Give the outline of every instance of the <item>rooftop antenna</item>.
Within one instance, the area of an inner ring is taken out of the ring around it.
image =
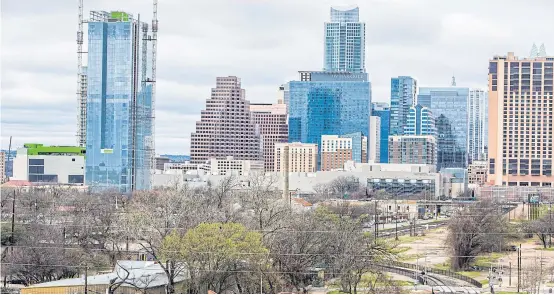
[[[454,74],[452,77],[451,86],[454,87],[456,86],[456,82]]]

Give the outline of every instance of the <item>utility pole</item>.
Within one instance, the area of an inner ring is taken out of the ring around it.
[[[519,248],[517,251],[517,291],[519,294],[519,290],[521,286],[521,244],[519,244]]]
[[[509,285],[511,288],[511,281],[512,277],[511,279],[512,274],[511,269],[511,260],[509,263]]]
[[[378,222],[377,205],[377,200],[375,200],[374,209],[375,222],[374,223],[374,237],[375,243],[377,242],[378,234]]]
[[[15,231],[15,209],[16,193],[15,188],[13,192],[12,207],[11,226],[10,245],[14,246],[15,241],[14,237]],[[11,250],[13,254],[13,247],[12,246]]]
[[[88,265],[85,265],[85,269],[84,284],[84,294],[88,294]]]

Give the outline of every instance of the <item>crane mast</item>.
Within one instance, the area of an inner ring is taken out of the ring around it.
[[[158,2],[157,0],[153,0],[153,8],[152,29],[151,27],[152,33],[152,75],[151,79],[152,85],[152,91],[151,114],[152,129],[151,144],[151,161],[150,165],[151,169],[151,183],[153,183],[153,177],[155,166],[155,105],[156,83],[156,69],[157,47],[157,41],[158,23],[157,14]]]

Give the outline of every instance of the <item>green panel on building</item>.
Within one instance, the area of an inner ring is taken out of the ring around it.
[[[45,146],[42,144],[28,143],[23,145],[27,150],[27,155],[44,155],[67,154],[71,154],[81,156],[85,156],[86,151],[84,147],[70,146]]]

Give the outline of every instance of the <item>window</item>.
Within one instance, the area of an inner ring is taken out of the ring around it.
[[[32,182],[58,182],[58,176],[56,175],[29,175],[29,181]]]
[[[68,175],[68,183],[80,183],[80,184],[84,183],[84,175]]]
[[[29,174],[44,174],[44,166],[29,166]]]
[[[44,165],[44,159],[29,159],[29,165]]]

